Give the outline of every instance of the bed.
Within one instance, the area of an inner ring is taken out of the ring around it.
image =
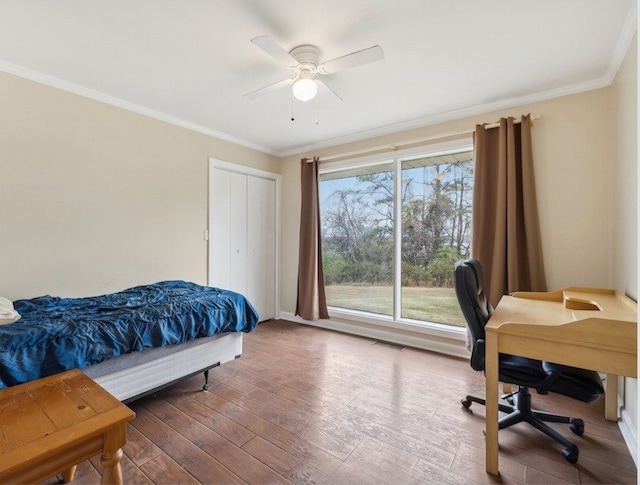
[[[85,298],[63,298],[47,296],[13,302],[13,310],[18,318],[0,328],[0,389],[78,367],[121,401],[129,401],[177,381],[201,372],[205,375],[205,390],[209,369],[240,356],[242,352],[242,335],[255,329],[259,316],[245,297],[232,291],[181,281],[166,281],[135,287],[117,293]]]

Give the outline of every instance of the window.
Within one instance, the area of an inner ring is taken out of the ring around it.
[[[473,169],[472,148],[466,145],[452,149],[370,162],[327,164],[321,166],[319,180],[323,253],[323,265],[327,303],[333,309],[371,313],[395,321],[409,321],[420,324],[431,323],[465,326],[453,288],[453,266],[456,261],[469,255]]]
[[[386,164],[344,170],[320,176],[321,219],[323,254],[323,268],[328,305],[343,308],[393,316],[394,236],[394,164]]]

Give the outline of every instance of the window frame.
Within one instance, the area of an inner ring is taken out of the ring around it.
[[[402,225],[394,222],[393,289],[393,311],[391,316],[330,306],[328,307],[329,315],[332,319],[336,318],[361,323],[389,327],[399,330],[407,330],[439,337],[458,340],[465,340],[466,328],[434,322],[420,321],[401,317],[402,292],[401,277],[402,266],[401,261],[401,245]],[[394,174],[394,213],[395,221],[402,221],[402,207],[400,202],[402,182],[402,162],[408,159],[420,156],[431,157],[466,151],[473,151],[473,140],[471,136],[450,140],[399,150],[377,154],[333,161],[321,162],[318,169],[319,175],[342,171],[367,166],[379,165],[392,163]]]

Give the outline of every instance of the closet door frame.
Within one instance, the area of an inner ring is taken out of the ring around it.
[[[213,158],[209,158],[208,199],[207,230],[208,237],[207,252],[207,281],[211,284],[212,266],[212,252],[213,236],[211,232],[212,228],[212,222],[215,212],[212,194],[215,169],[219,169],[240,174],[271,180],[275,182],[275,212],[274,217],[275,223],[274,232],[275,243],[274,258],[274,295],[275,299],[274,304],[274,308],[275,318],[279,318],[280,312],[280,285],[279,281],[280,263],[280,218],[281,182],[282,176],[279,174],[249,167],[242,165]]]

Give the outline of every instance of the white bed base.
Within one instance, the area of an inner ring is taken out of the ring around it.
[[[129,354],[92,366],[81,369],[101,386],[121,401],[129,401],[147,394],[185,378],[208,370],[213,367],[240,357],[242,353],[242,332],[221,334],[180,345],[172,346],[171,353],[166,353],[167,348],[155,349]],[[136,358],[143,355],[147,358],[140,362],[135,362]]]

